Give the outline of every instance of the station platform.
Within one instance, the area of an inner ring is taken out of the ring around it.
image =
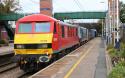
[[[90,41],[84,45],[75,50],[69,54],[65,56],[59,60],[55,62],[47,67],[38,72],[30,77],[28,78],[106,78],[107,76],[107,70],[106,59],[105,46],[104,42],[101,38],[97,37],[99,38],[96,38]]]
[[[12,43],[7,46],[0,47],[0,56],[1,56],[14,53],[14,47]]]

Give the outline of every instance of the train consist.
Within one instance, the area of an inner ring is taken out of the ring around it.
[[[32,15],[26,16],[18,20],[16,24],[15,36],[14,40],[14,44],[15,58],[17,62],[20,66],[21,69],[25,71],[34,70],[39,69],[39,68],[42,64],[47,63],[54,59],[61,54],[65,53],[65,49],[66,50],[78,47],[80,45],[81,45],[91,39],[95,37],[97,32],[93,29],[88,29],[80,26],[68,24],[60,21],[48,16],[41,14],[34,14]]]

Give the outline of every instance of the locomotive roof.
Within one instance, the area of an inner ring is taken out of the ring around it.
[[[31,14],[33,15],[29,15],[19,19],[18,22],[24,22],[37,21],[58,21],[54,18],[46,15],[40,14]]]
[[[80,28],[84,29],[88,29],[87,28],[80,26]]]
[[[44,21],[59,21],[59,23],[63,25],[67,25],[73,27],[80,27],[78,25],[74,25],[60,21],[52,17],[46,15],[40,14],[31,14],[33,15],[29,15],[19,19],[18,22],[30,22],[39,21],[37,22]]]
[[[67,23],[60,21],[59,23],[63,25],[67,25],[73,27],[80,27],[77,25],[75,25]]]

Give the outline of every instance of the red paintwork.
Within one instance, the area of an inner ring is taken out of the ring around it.
[[[18,31],[18,27],[19,23],[32,23],[32,27],[33,28],[34,28],[34,24],[33,23],[38,22],[51,22],[51,25],[50,32],[47,33],[52,33],[53,31],[52,27],[53,28],[52,24],[53,26],[53,21],[58,21],[56,19],[49,16],[48,16],[41,14],[32,14],[34,15],[29,15],[24,17],[20,19],[16,22],[16,33],[21,34],[28,34],[26,33],[19,33]],[[31,32],[33,33],[27,33],[30,34],[35,34],[37,33],[33,31]],[[38,33],[36,34],[41,34],[42,33]],[[44,34],[44,33],[43,32],[43,34]]]
[[[52,44],[52,49],[57,51],[63,48],[69,48],[69,46],[71,46],[75,45],[79,43],[78,36],[76,36],[77,30],[76,32],[77,27],[73,27],[73,25],[69,33],[68,28],[69,26],[68,25],[64,23],[63,25],[65,30],[65,38],[62,38],[62,34],[61,27],[62,23],[57,20],[56,19],[49,16],[48,16],[41,14],[35,14],[33,15],[26,16],[18,20],[16,24],[17,28],[16,26],[16,33],[21,34],[28,34],[26,33],[18,33],[18,27],[19,23],[26,23],[31,22],[32,24],[32,28],[33,30],[34,28],[34,23],[37,22],[51,22],[51,27],[50,32],[47,33],[53,33],[54,27],[54,22],[56,22],[57,33],[53,35]],[[30,34],[37,34],[32,30],[32,33],[27,33]],[[74,32],[75,35],[71,37],[71,36]],[[39,34],[46,34],[44,33],[36,33]]]
[[[68,26],[63,24],[64,26],[65,32],[65,36],[66,37],[62,38],[61,26],[59,26],[62,24],[57,25],[57,32],[59,33],[53,35],[55,36],[52,37],[59,39],[55,42],[54,40],[52,44],[54,44],[52,46],[53,50],[57,50],[56,51],[67,47],[68,49],[70,45],[71,46],[78,44],[79,42],[78,36],[76,36],[77,31],[76,30],[77,28],[76,27],[72,27],[71,33],[68,32]],[[74,33],[74,36],[71,37],[71,35],[69,38],[68,34],[71,34]],[[73,31],[73,29],[74,29],[74,30]]]
[[[17,21],[20,22],[34,22],[47,21],[58,21],[56,19],[46,15],[40,14],[32,14],[34,15],[29,15],[22,18]]]

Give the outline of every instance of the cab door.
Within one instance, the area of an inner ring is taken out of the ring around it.
[[[62,40],[61,42],[62,38],[61,40],[62,37],[61,26],[58,21],[56,24],[57,28],[58,40],[58,48],[61,49],[62,43],[61,44]]]
[[[60,49],[61,45],[61,35],[60,26],[58,22],[54,22],[53,31],[53,41],[52,45],[53,49],[54,50],[58,51]]]

